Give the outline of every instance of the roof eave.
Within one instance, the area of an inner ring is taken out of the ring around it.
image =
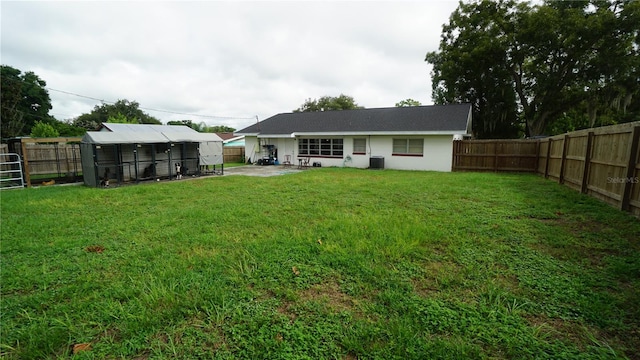
[[[256,134],[245,134],[245,136],[255,136],[259,138],[289,138],[305,136],[378,136],[401,135],[446,135],[467,134],[467,129],[458,129],[456,130],[424,131],[348,131],[326,132],[295,132],[287,134],[264,134],[260,133]]]

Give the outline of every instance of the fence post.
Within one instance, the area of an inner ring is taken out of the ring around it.
[[[568,134],[564,136],[563,143],[563,148],[561,162],[559,178],[558,183],[563,184],[564,182],[564,171],[566,159],[566,155],[568,144],[569,135]]]
[[[548,178],[549,174],[549,166],[551,149],[552,141],[553,141],[552,138],[548,138],[547,152],[546,159],[544,175],[545,178]]]
[[[30,171],[28,163],[28,158],[26,148],[26,144],[23,139],[22,141],[21,139],[22,159],[23,157],[24,168],[23,170],[25,174],[25,180],[27,187],[31,187],[30,175]]]
[[[535,152],[536,156],[535,163],[534,174],[537,174],[539,169],[540,148],[540,146],[541,142],[538,138],[538,140],[536,140]]]
[[[631,142],[629,151],[627,169],[626,174],[626,178],[622,195],[621,204],[621,210],[628,211],[630,203],[631,189],[635,182],[633,178],[634,173],[637,161],[638,161],[637,157],[640,135],[640,126],[635,126],[631,134]]]
[[[581,193],[587,194],[588,187],[588,183],[590,163],[591,150],[593,143],[594,132],[590,131],[588,134],[587,143],[585,153],[584,165],[583,172],[581,188]]]
[[[497,141],[493,141],[494,157],[494,172],[498,172],[498,143]]]

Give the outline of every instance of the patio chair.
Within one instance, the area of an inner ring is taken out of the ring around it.
[[[291,159],[291,155],[285,155],[285,159],[282,164],[283,164],[284,167],[287,168],[292,166]]]
[[[310,157],[305,157],[304,159],[303,157],[302,168],[305,169],[306,169],[310,167]]]

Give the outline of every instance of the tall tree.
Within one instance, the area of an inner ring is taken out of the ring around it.
[[[320,111],[341,110],[362,109],[363,107],[359,106],[355,101],[353,97],[342,94],[337,97],[324,96],[318,99],[311,100],[310,98],[305,101],[298,109],[293,110],[293,112],[311,112]]]
[[[74,125],[90,130],[95,130],[99,127],[101,123],[109,122],[109,118],[116,119],[123,117],[130,123],[149,124],[162,124],[162,122],[156,118],[145,113],[139,107],[139,103],[135,101],[130,101],[125,99],[121,99],[112,104],[103,104],[94,106],[94,108],[90,113],[81,115],[73,121]]]
[[[511,11],[517,6],[514,1],[484,1],[473,3],[460,3],[459,7],[451,14],[449,23],[443,26],[439,52],[429,52],[425,60],[433,65],[432,78],[434,103],[438,104],[455,103],[472,103],[473,121],[473,132],[477,138],[509,138],[516,137],[518,133],[518,118],[516,110],[515,93],[506,62],[506,52],[510,44],[509,32],[503,30],[504,23],[508,23],[513,15]]]
[[[433,93],[435,103],[470,101],[474,106],[474,129],[480,137],[502,136],[522,119],[527,135],[539,135],[558,128],[553,124],[569,112],[587,104],[593,109],[600,109],[615,99],[624,106],[638,91],[638,2],[596,0],[590,1],[550,1],[535,6],[510,0],[493,1],[483,0],[470,3],[461,3],[444,27],[439,51],[426,54],[426,61],[433,64]],[[619,115],[615,121],[625,121]]]
[[[637,93],[638,86],[637,67],[634,85],[627,89],[620,89],[619,85],[627,82],[637,63],[637,50],[633,49],[638,26],[638,5],[631,2],[605,1],[579,1],[571,2],[547,1],[544,5],[533,7],[531,11],[523,16],[515,29],[514,46],[511,52],[513,60],[511,71],[520,105],[530,133],[535,135],[544,133],[552,123],[566,112],[586,101],[592,104],[593,112],[599,105],[610,101],[610,96],[619,96],[621,91],[626,94]]]
[[[49,123],[56,120],[49,115],[49,111],[52,107],[51,102],[46,86],[46,82],[30,71],[23,73],[21,71],[10,66],[2,65],[0,69],[1,84],[0,87],[1,119],[0,132],[4,138],[29,135],[33,126],[39,121]]]

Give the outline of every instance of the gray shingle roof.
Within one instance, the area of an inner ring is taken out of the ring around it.
[[[471,127],[470,120],[471,104],[453,104],[445,105],[381,108],[316,112],[292,113],[283,113],[276,115],[236,132],[238,134],[283,135],[310,133],[395,133],[401,132],[414,133],[466,133]]]

